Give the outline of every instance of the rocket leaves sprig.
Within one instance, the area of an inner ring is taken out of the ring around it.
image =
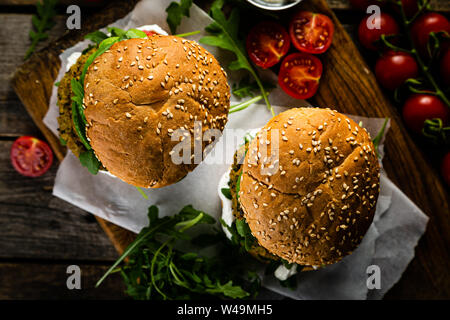
[[[48,38],[46,31],[50,30],[55,24],[54,17],[56,16],[56,12],[55,8],[58,0],[43,0],[42,3],[38,0],[36,3],[37,14],[32,16],[32,25],[34,30],[29,31],[29,36],[32,42],[25,55],[24,60],[28,59],[32,54],[35,50],[38,43]]]

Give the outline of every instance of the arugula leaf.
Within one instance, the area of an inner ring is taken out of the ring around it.
[[[200,38],[200,43],[212,46],[215,46],[234,53],[236,59],[229,64],[228,68],[233,71],[240,70],[247,70],[253,77],[257,84],[269,110],[274,115],[273,109],[268,99],[268,95],[259,77],[247,58],[245,47],[238,34],[239,28],[239,9],[236,7],[232,10],[228,19],[228,21],[222,11],[224,0],[216,0],[211,7],[210,14],[214,21],[204,29],[212,35]]]
[[[112,35],[109,37],[123,37],[126,33],[126,31],[122,29],[115,27],[109,27],[107,28],[108,32]]]
[[[195,209],[191,206],[186,206],[176,215],[159,218],[157,206],[151,206],[148,213],[149,225],[141,230],[136,239],[98,282],[97,287],[111,272],[120,272],[127,288],[126,293],[136,299],[186,299],[199,298],[212,295],[224,298],[240,299],[256,295],[260,287],[260,281],[255,272],[249,272],[247,278],[239,264],[231,263],[236,260],[237,252],[227,246],[217,256],[209,257],[204,257],[195,252],[182,252],[174,248],[178,241],[191,238],[184,232],[197,225],[210,223],[215,220],[205,213]],[[220,233],[221,243],[224,244],[224,234]],[[128,262],[119,266],[127,256]]]
[[[98,30],[88,34],[83,38],[90,40],[98,45],[104,40],[108,38],[108,37],[105,33]]]
[[[82,165],[86,167],[88,167],[87,168],[91,174],[97,174],[100,167],[100,163],[94,153],[93,150],[89,150],[80,154],[79,159]]]
[[[36,46],[39,42],[48,38],[48,34],[45,32],[51,29],[55,24],[54,17],[56,16],[56,12],[55,8],[58,0],[43,0],[41,4],[40,0],[36,2],[36,6],[37,14],[32,16],[32,24],[35,30],[30,30],[29,36],[32,42],[25,55],[24,60],[28,59],[35,50]]]
[[[231,191],[230,193],[230,188],[222,188],[221,191],[224,196],[228,199],[231,200],[232,198]]]
[[[251,82],[249,77],[243,77],[239,83],[237,83],[233,84],[232,93],[236,96],[240,98],[253,97],[255,96],[255,92],[260,90],[259,89],[258,84],[255,82]],[[263,86],[266,91],[270,91],[276,87],[274,84],[266,82],[262,82]]]
[[[126,39],[141,38],[147,38],[147,34],[145,32],[138,29],[137,29],[131,28],[133,29],[129,29],[125,34]]]
[[[172,34],[176,34],[176,29],[180,24],[183,17],[184,16],[190,17],[189,16],[189,12],[192,5],[192,0],[181,0],[180,3],[175,2],[171,2],[169,6],[166,9],[167,14],[167,18],[166,20],[170,28]]]
[[[386,127],[389,120],[388,118],[385,118],[385,120],[382,127],[375,138],[372,141],[374,145],[377,156],[380,157],[379,151],[378,149],[381,142],[382,137],[383,138]]]
[[[72,119],[75,130],[80,139],[80,140],[88,151],[81,154],[80,157],[80,162],[93,174],[97,173],[101,164],[95,156],[85,134],[86,121],[83,104],[84,92],[84,80],[88,69],[95,59],[109,49],[115,43],[126,39],[137,38],[146,38],[147,36],[143,31],[136,29],[130,29],[126,31],[115,27],[111,27],[107,30],[113,36],[109,37],[104,33],[98,30],[87,35],[85,38],[90,40],[97,44],[98,48],[94,53],[89,56],[85,63],[79,80],[73,79],[71,81],[71,89],[73,94],[72,98]],[[139,192],[145,197],[145,193],[138,189]]]
[[[91,147],[85,135],[85,125],[80,117],[79,112],[79,107],[78,109],[77,104],[74,100],[72,103],[72,121],[76,132],[81,141],[87,150],[91,150]]]
[[[61,137],[59,137],[60,142],[62,146],[66,146],[67,145],[67,141],[66,141]]]

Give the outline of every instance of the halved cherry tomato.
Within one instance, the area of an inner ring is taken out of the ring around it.
[[[320,59],[308,53],[292,53],[285,58],[282,62],[278,77],[279,84],[284,91],[291,96],[298,99],[306,99],[312,97],[316,92],[318,88],[323,69]]]
[[[315,54],[319,54],[325,52],[331,45],[334,32],[334,25],[330,18],[322,14],[305,11],[300,11],[295,15],[291,21],[289,29],[290,34],[293,45],[300,51]]]
[[[247,53],[252,61],[257,65],[263,68],[268,68],[278,63],[284,55],[288,52],[290,45],[290,40],[287,31],[278,23],[267,21],[260,23],[251,29],[247,37],[246,44]]]
[[[53,160],[53,152],[46,142],[30,136],[22,136],[15,141],[11,147],[10,156],[13,167],[22,175],[30,177],[37,177],[43,175],[51,167]]]

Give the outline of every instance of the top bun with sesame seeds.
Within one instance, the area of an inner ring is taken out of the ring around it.
[[[204,132],[209,129],[223,130],[227,121],[230,93],[226,74],[214,57],[196,42],[173,36],[154,35],[147,39],[131,39],[117,42],[90,65],[85,78],[85,92],[84,101],[87,124],[86,134],[97,158],[111,174],[134,186],[159,188],[179,181],[197,165],[192,162],[178,164],[172,161],[173,148],[184,138],[191,138],[189,146],[194,147],[194,123],[197,123],[196,130]],[[211,139],[202,143],[202,152],[211,141]]]
[[[244,161],[239,196],[244,215],[252,233],[262,247],[291,263],[318,267],[338,262],[358,246],[372,222],[379,192],[379,164],[374,146],[367,131],[346,116],[330,109],[310,108],[294,108],[275,116],[262,129],[251,143]]]

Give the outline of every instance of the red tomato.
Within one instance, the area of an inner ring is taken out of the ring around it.
[[[53,160],[53,152],[46,142],[30,136],[22,136],[15,141],[11,147],[10,156],[13,167],[22,175],[30,177],[37,177],[42,175],[51,167]]]
[[[389,90],[394,90],[404,83],[409,78],[416,78],[418,74],[418,67],[416,62],[412,55],[400,51],[396,52],[391,50],[378,59],[375,66],[375,72],[378,82],[385,88]]]
[[[442,56],[440,63],[440,71],[443,83],[448,86],[450,86],[450,48],[448,48],[444,53]]]
[[[450,186],[450,152],[446,152],[448,153],[444,156],[442,163],[441,168],[442,175],[444,179],[448,186]]]
[[[407,99],[403,107],[403,118],[408,128],[417,133],[421,133],[425,120],[438,118],[442,119],[444,126],[448,123],[450,115],[450,109],[437,97],[432,95],[422,94],[415,94]]]
[[[251,30],[247,37],[246,46],[247,52],[251,60],[257,65],[263,68],[268,68],[278,63],[284,55],[288,52],[290,45],[290,41],[288,33],[280,24],[273,22],[266,22],[268,21],[260,23],[253,28]]]
[[[334,32],[334,25],[329,17],[318,13],[314,13],[306,11],[300,11],[292,18],[289,28],[290,36],[293,44],[299,51],[315,54],[319,54],[325,52],[331,45]]]
[[[144,30],[142,31],[146,33],[147,37],[150,37],[154,35],[157,35],[158,33],[154,31],[153,31]]]
[[[366,12],[368,6],[373,5],[382,5],[384,4],[379,2],[381,1],[375,0],[350,0],[351,5],[356,9]]]
[[[418,18],[412,25],[411,29],[413,40],[419,51],[422,55],[427,55],[427,45],[430,33],[442,31],[450,33],[450,22],[442,15],[434,12],[430,12],[423,15]]]
[[[374,44],[375,41],[379,40],[382,34],[386,35],[393,35],[399,33],[399,29],[397,24],[395,20],[389,15],[385,13],[381,13],[380,16],[374,16],[372,15],[364,18],[361,22],[359,26],[358,33],[359,40],[362,45],[367,49],[375,51],[378,50]],[[370,25],[373,27],[379,23],[380,27],[379,29],[374,28],[370,30],[367,24],[368,20]]]
[[[278,77],[279,84],[284,91],[291,96],[298,99],[306,99],[312,97],[317,91],[323,68],[321,61],[316,57],[310,54],[304,53],[292,53],[285,58],[282,62]]]

